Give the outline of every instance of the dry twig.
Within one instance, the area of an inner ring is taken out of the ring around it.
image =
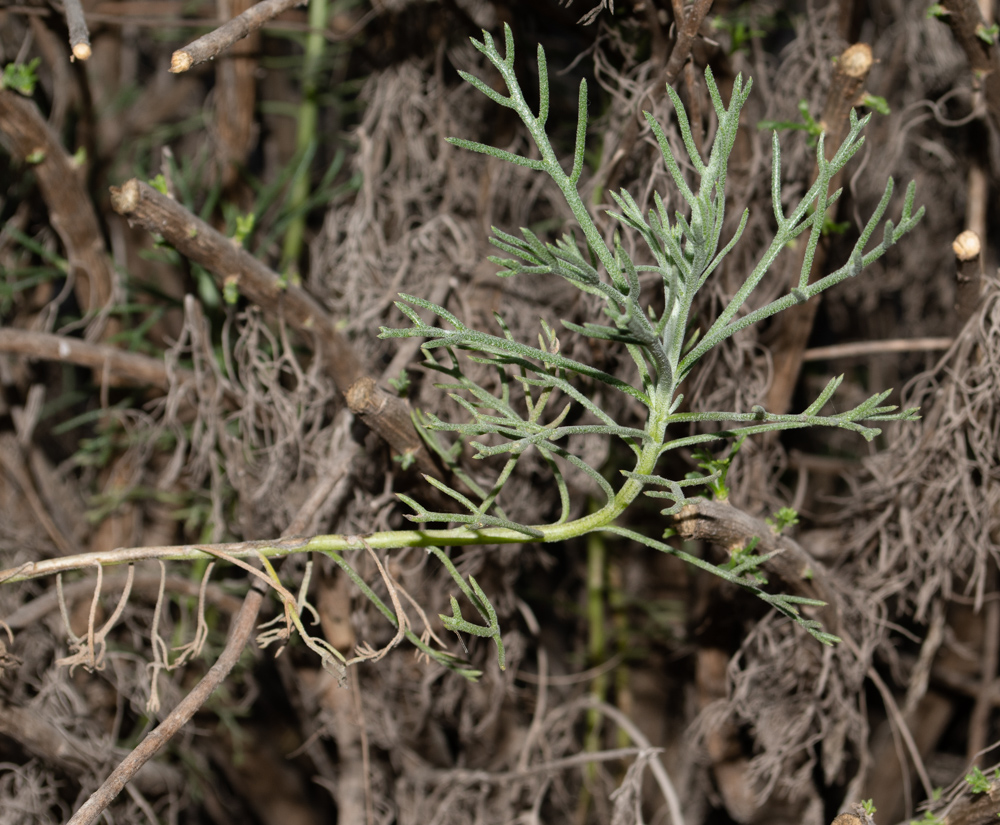
[[[136,353],[125,352],[113,346],[89,343],[78,338],[15,328],[0,328],[0,352],[13,353],[30,357],[90,367],[109,380],[151,385],[163,389],[169,389],[170,377],[164,361]],[[186,370],[177,368],[176,373],[181,381],[193,380],[194,375]]]
[[[174,73],[183,73],[198,64],[214,58],[237,42],[260,28],[283,11],[305,3],[305,0],[263,0],[208,34],[172,54],[170,71]]]
[[[412,425],[407,405],[402,400],[383,391],[364,371],[362,363],[348,340],[337,330],[334,320],[319,303],[300,287],[282,283],[280,277],[258,260],[195,216],[180,204],[145,183],[133,179],[111,189],[112,207],[131,222],[163,237],[182,254],[212,272],[220,287],[234,281],[243,295],[268,313],[280,316],[296,330],[317,340],[329,373],[351,408],[370,428],[384,438],[397,453],[412,456],[423,471],[435,474],[439,472]]]
[[[88,30],[80,0],[64,0],[64,11],[69,33],[69,40],[72,53],[74,59],[86,61],[91,55],[91,47]]]
[[[712,5],[712,0],[695,0],[678,27],[677,39],[670,55],[665,71],[665,83],[671,85],[675,82],[690,55],[692,46],[704,19]]]
[[[956,259],[957,296],[956,301],[956,323],[960,328],[974,313],[979,303],[981,293],[983,264],[980,236],[972,230],[965,230],[957,236],[952,246]]]
[[[941,4],[947,13],[943,16],[970,63],[974,84],[982,84],[988,119],[996,134],[1000,134],[1000,52],[994,38],[980,36],[987,28],[976,0],[942,0]]]
[[[49,210],[50,221],[63,243],[69,263],[69,275],[76,279],[75,290],[83,312],[94,313],[110,301],[113,291],[114,273],[103,242],[103,234],[81,176],[76,166],[33,102],[8,89],[0,89],[0,138],[19,163],[30,163],[38,181],[39,188]]]
[[[264,588],[255,582],[247,594],[240,612],[235,617],[229,639],[221,655],[195,687],[177,706],[119,765],[102,785],[68,821],[67,825],[93,825],[141,767],[159,751],[193,716],[228,675],[236,664],[251,635],[264,595]]]

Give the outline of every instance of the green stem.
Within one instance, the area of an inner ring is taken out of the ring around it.
[[[296,151],[298,156],[304,156],[312,143],[317,141],[318,107],[318,84],[320,69],[325,53],[326,41],[323,35],[328,14],[328,0],[309,0],[309,32],[306,37],[302,81],[303,86],[302,101],[299,107]],[[308,198],[310,185],[309,168],[300,170],[293,181],[289,196],[289,207],[295,215],[289,223],[284,238],[281,267],[282,271],[295,264],[300,255],[305,231],[305,214],[302,208]]]

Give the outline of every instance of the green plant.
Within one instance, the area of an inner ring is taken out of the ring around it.
[[[31,97],[38,79],[37,72],[41,59],[37,57],[26,64],[20,63],[11,63],[4,66],[0,81],[0,89],[12,89],[27,97]]]
[[[988,27],[981,23],[976,25],[975,33],[985,44],[992,46],[996,41],[997,35],[1000,34],[1000,25],[994,23]]]
[[[470,328],[444,308],[406,294],[398,305],[414,325],[407,329],[382,329],[383,337],[423,337],[426,365],[451,379],[443,385],[471,416],[469,422],[449,423],[429,415],[429,427],[469,437],[478,457],[507,456],[496,485],[477,502],[436,480],[433,484],[468,510],[468,514],[432,513],[412,502],[415,522],[464,524],[469,531],[494,531],[541,541],[561,540],[603,529],[678,556],[755,592],[826,643],[833,639],[798,614],[796,598],[765,593],[741,569],[726,570],[678,551],[658,540],[616,525],[616,520],[641,494],[670,501],[663,515],[678,513],[690,488],[713,487],[722,476],[722,468],[678,481],[657,474],[657,464],[668,451],[722,439],[815,425],[850,428],[870,440],[879,431],[860,423],[913,418],[916,412],[882,405],[889,392],[879,393],[849,412],[827,416],[819,414],[842,380],[836,377],[802,414],[774,415],[757,406],[749,413],[722,412],[682,413],[681,384],[701,357],[735,333],[859,273],[916,225],[924,210],[913,213],[914,185],[908,188],[899,225],[886,220],[882,242],[865,254],[865,248],[885,213],[894,187],[891,180],[844,266],[810,285],[809,274],[827,209],[840,194],[828,192],[830,180],[861,147],[864,123],[852,112],[849,135],[830,162],[825,159],[822,132],[817,137],[818,179],[788,216],[780,200],[780,147],[775,134],[772,196],[777,232],[765,255],[701,339],[689,329],[694,298],[738,240],[747,219],[746,212],[733,238],[721,249],[727,163],[751,84],[737,77],[728,109],[724,106],[710,70],[705,75],[720,126],[707,165],[695,147],[685,111],[676,93],[668,87],[688,157],[701,183],[695,191],[685,179],[661,126],[647,113],[646,118],[689,214],[675,213],[673,224],[659,195],[647,216],[627,191],[611,194],[621,212],[611,216],[644,239],[653,263],[636,263],[625,250],[616,231],[612,244],[605,241],[577,189],[583,169],[587,100],[586,82],[581,82],[575,152],[570,172],[564,170],[547,136],[548,86],[544,51],[539,47],[539,114],[529,108],[514,72],[514,44],[509,26],[505,31],[505,54],[501,56],[489,34],[473,45],[498,69],[509,91],[506,95],[466,72],[461,76],[493,101],[518,113],[537,147],[538,159],[462,139],[451,139],[452,144],[548,174],[559,188],[583,235],[583,244],[568,234],[552,245],[523,228],[520,238],[495,228],[492,242],[509,257],[492,257],[502,275],[559,276],[601,300],[610,323],[562,324],[571,333],[617,343],[626,348],[639,374],[638,386],[561,354],[557,333],[545,326],[537,348],[516,341],[498,314],[499,336]],[[548,525],[520,525],[494,509],[498,495],[522,453],[533,446],[553,469],[563,500],[562,517]],[[635,465],[618,488],[559,443],[572,434],[619,437],[635,455]],[[741,310],[784,246],[808,230],[807,252],[798,284],[785,296],[740,317]],[[568,494],[556,458],[590,474],[607,498],[598,511],[569,522]],[[643,429],[621,426],[588,396],[585,388],[597,382],[627,394],[647,408]],[[495,368],[500,391],[496,395],[463,373],[457,350],[468,351]],[[662,279],[664,308],[659,318],[641,302],[640,273],[655,273]],[[722,421],[741,424],[732,430],[669,439],[670,424]],[[571,404],[576,402],[599,423],[563,425]],[[444,323],[436,327],[422,321],[416,310],[430,310]],[[562,410],[552,415],[546,409],[558,394],[567,400]],[[514,384],[523,391],[523,412],[514,404]]]
[[[444,376],[442,385],[470,417],[465,422],[447,422],[430,413],[415,413],[414,422],[428,443],[466,488],[465,492],[429,476],[428,481],[460,506],[462,513],[430,511],[412,498],[401,495],[419,529],[374,533],[363,536],[319,536],[289,545],[255,543],[237,548],[172,548],[163,558],[205,558],[205,554],[248,567],[237,556],[259,558],[286,607],[286,631],[268,630],[263,640],[285,638],[293,625],[330,670],[342,670],[345,659],[339,652],[307,633],[300,616],[308,603],[285,590],[266,557],[295,552],[320,552],[333,559],[395,628],[425,654],[471,678],[477,674],[464,662],[409,630],[399,611],[389,577],[382,573],[394,607],[388,607],[341,554],[365,549],[383,571],[374,550],[422,546],[443,563],[485,624],[467,622],[453,597],[451,616],[441,616],[446,628],[494,640],[501,668],[505,659],[496,612],[475,580],[464,581],[442,546],[563,541],[603,531],[676,556],[758,596],[827,645],[838,640],[798,612],[801,605],[821,606],[817,600],[768,592],[757,570],[771,556],[755,554],[756,539],[728,563],[716,565],[617,522],[641,495],[666,501],[663,516],[672,516],[701,492],[725,493],[725,474],[736,448],[721,460],[703,453],[700,472],[678,480],[660,473],[665,455],[682,448],[694,448],[762,433],[815,426],[842,427],[872,441],[880,432],[875,422],[914,419],[916,410],[883,405],[890,391],[880,392],[846,413],[821,414],[843,378],[834,378],[802,413],[777,415],[756,406],[746,413],[726,411],[682,412],[682,384],[704,355],[737,333],[860,273],[916,225],[924,211],[913,212],[914,185],[908,186],[899,224],[885,219],[881,241],[865,251],[886,212],[894,189],[891,179],[844,266],[810,284],[809,277],[827,209],[841,193],[829,193],[830,180],[861,147],[864,123],[852,111],[849,135],[831,160],[825,160],[823,134],[817,135],[817,180],[788,214],[781,202],[780,145],[773,134],[772,202],[777,229],[762,258],[712,324],[700,335],[691,327],[696,296],[738,241],[749,217],[745,211],[733,237],[722,245],[727,164],[751,84],[737,77],[727,109],[709,70],[705,76],[719,124],[707,164],[697,152],[684,107],[668,86],[688,160],[699,182],[693,188],[684,175],[659,122],[645,114],[687,213],[669,214],[659,194],[647,214],[626,190],[611,194],[620,211],[611,217],[646,243],[647,258],[635,261],[621,243],[619,231],[608,242],[585,206],[578,187],[583,172],[587,118],[587,85],[580,83],[575,149],[570,172],[563,168],[548,138],[549,89],[544,50],[538,47],[539,112],[530,110],[514,72],[514,42],[508,26],[502,56],[488,33],[473,44],[503,76],[507,95],[468,73],[461,76],[493,101],[519,114],[536,146],[539,157],[528,157],[463,139],[450,139],[453,144],[547,174],[561,191],[583,238],[566,235],[550,244],[524,228],[519,237],[494,228],[501,276],[558,276],[601,301],[605,323],[562,323],[566,333],[617,344],[634,365],[634,383],[563,354],[559,334],[543,322],[537,346],[520,343],[497,314],[498,335],[471,328],[445,308],[408,294],[396,305],[413,324],[405,329],[382,328],[383,338],[422,338],[426,367]],[[552,473],[561,501],[561,514],[548,524],[524,524],[504,509],[501,494],[521,456],[536,449]],[[750,312],[744,306],[781,252],[802,234],[808,237],[799,283],[786,294]],[[615,482],[568,449],[567,438],[576,435],[619,438],[635,463]],[[441,434],[450,432],[468,440],[479,458],[500,457],[501,465],[488,490],[476,483],[457,466],[460,443],[448,444]],[[588,514],[571,519],[570,493],[562,471],[569,465],[592,478],[604,496]],[[646,415],[641,427],[619,423],[599,404],[596,388],[626,394]],[[495,385],[487,388],[466,373],[460,351],[492,369]],[[658,313],[641,296],[640,277],[649,275],[662,287],[663,311]],[[674,436],[672,427],[724,423],[729,427],[709,432]],[[441,325],[424,322],[419,311],[433,312]],[[575,405],[581,417],[567,418]],[[362,652],[361,659],[382,655]]]
[[[965,780],[974,794],[989,792],[991,785],[991,779],[985,775],[981,769],[976,766],[974,766],[969,774],[965,775]],[[993,778],[994,781],[1000,780],[1000,769],[996,769]]]
[[[769,517],[765,519],[766,523],[770,525],[776,534],[780,534],[788,527],[799,523],[798,512],[792,508],[786,507],[781,507],[774,515],[773,519]]]

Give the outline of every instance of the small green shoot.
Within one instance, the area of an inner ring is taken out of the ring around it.
[[[788,527],[799,523],[798,513],[795,509],[788,507],[781,507],[774,515],[773,519],[769,517],[765,519],[766,523],[771,527],[775,534],[780,534]]]
[[[995,23],[988,27],[981,23],[976,26],[975,32],[977,37],[987,44],[992,46],[996,42],[997,36],[1000,32],[1000,24]]]
[[[226,305],[233,306],[238,302],[239,296],[239,275],[229,275],[225,277],[223,285],[223,299]]]
[[[411,382],[407,371],[404,369],[397,378],[389,378],[388,382],[397,393],[399,397],[403,398],[407,397],[411,386]]]
[[[724,458],[715,458],[709,450],[700,447],[692,451],[699,467],[706,471],[708,475],[704,476],[693,472],[686,474],[686,479],[701,481],[708,488],[705,494],[719,501],[728,501],[729,489],[726,483],[727,474],[736,455],[742,446],[745,437],[736,440]]]
[[[255,223],[255,214],[251,213],[246,215],[236,215],[235,220],[236,228],[232,240],[239,246],[243,246],[245,240],[253,230]]]
[[[169,195],[167,183],[165,177],[161,172],[148,181],[149,185],[165,196]]]
[[[990,778],[985,775],[979,767],[974,766],[969,774],[965,775],[965,780],[969,785],[973,794],[986,793],[990,790],[992,782]],[[993,781],[1000,780],[1000,769],[997,769],[994,773]]]
[[[798,110],[802,119],[801,121],[779,121],[767,120],[759,121],[757,125],[758,130],[784,131],[793,130],[805,131],[808,135],[807,143],[810,148],[815,148],[818,140],[823,131],[821,124],[810,114],[808,100],[799,100]]]
[[[889,115],[892,111],[884,97],[865,93],[861,100],[861,105],[871,109],[876,112],[882,115]]]
[[[11,63],[6,65],[0,77],[0,89],[9,89],[17,92],[26,97],[31,97],[38,79],[37,70],[42,58],[35,58],[26,64],[20,63]]]

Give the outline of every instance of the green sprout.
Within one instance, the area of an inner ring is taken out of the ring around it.
[[[5,66],[0,77],[0,89],[10,89],[28,97],[32,96],[36,84],[38,80],[37,69],[41,62],[41,58],[35,58],[26,64],[20,63],[10,63]]]

